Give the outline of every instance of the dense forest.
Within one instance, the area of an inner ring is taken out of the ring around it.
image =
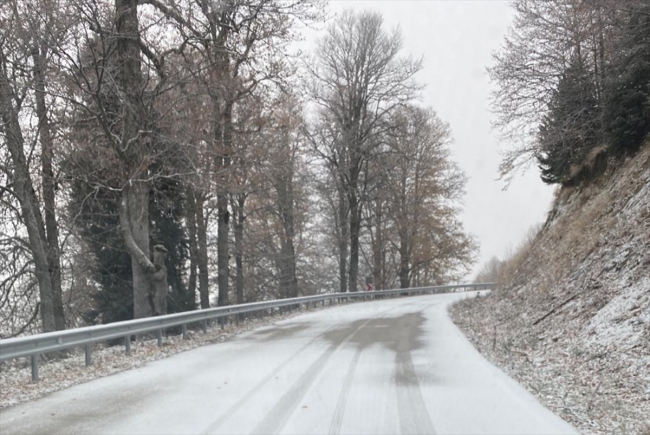
[[[377,13],[347,11],[327,21],[325,4],[314,0],[232,0],[4,0],[0,8],[0,337],[4,337],[232,304],[326,292],[418,286],[445,283],[466,275],[478,246],[464,230],[458,216],[466,177],[451,159],[451,130],[431,109],[416,103],[423,85],[415,79],[422,62],[403,52],[399,30],[387,29]],[[306,26],[325,29],[310,54],[293,49]]]

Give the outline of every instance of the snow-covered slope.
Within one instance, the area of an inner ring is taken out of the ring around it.
[[[611,170],[587,187],[579,189],[565,188],[560,192],[546,224],[529,247],[514,258],[506,267],[502,285],[488,297],[459,304],[452,309],[454,319],[481,351],[526,386],[557,414],[587,433],[625,433],[650,434],[650,145],[646,145],[639,153],[616,170]]]

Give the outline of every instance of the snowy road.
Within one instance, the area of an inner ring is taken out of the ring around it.
[[[577,433],[573,428],[546,409],[529,393],[481,357],[447,316],[446,307],[450,302],[467,294],[446,294],[357,303],[301,315],[237,337],[225,343],[200,348],[149,364],[144,367],[73,387],[41,399],[0,412],[0,433],[72,434],[107,433],[151,434],[282,433],[292,434],[377,433],[427,434],[478,433]]]

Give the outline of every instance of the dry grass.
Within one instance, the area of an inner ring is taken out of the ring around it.
[[[650,295],[647,290],[650,279],[650,256],[647,249],[650,244],[650,142],[634,157],[610,166],[588,184],[559,188],[546,224],[540,229],[536,227],[508,258],[499,278],[500,287],[479,303],[469,300],[451,310],[454,318],[482,353],[531,390],[548,407],[586,433],[628,433],[650,435],[650,390],[646,389],[650,382]]]
[[[544,264],[541,284],[556,282],[568,276],[576,266],[596,251],[600,244],[599,236],[619,224],[616,214],[607,212],[621,199],[617,195],[618,189],[606,189],[609,180],[608,176],[604,176],[583,187],[565,186],[558,188],[555,200],[547,222],[544,226],[533,226],[524,240],[511,255],[506,258],[498,281],[506,287],[520,285],[527,280],[532,273],[539,273],[539,264]],[[592,168],[606,153],[606,147],[602,146],[591,151],[585,162],[585,168]],[[645,150],[636,157],[641,163],[635,166],[637,170],[647,168],[650,161],[650,146],[646,146]],[[625,190],[633,191],[639,188],[639,179],[631,174],[627,174],[624,167],[622,177],[630,180]],[[535,243],[541,237],[551,242],[551,249],[546,250]],[[615,171],[615,166],[611,165],[610,170]]]
[[[578,183],[591,180],[603,173],[607,169],[608,147],[605,145],[601,145],[591,150],[580,165],[572,165],[570,169],[570,179],[572,183]]]
[[[524,272],[522,269],[531,249],[534,245],[537,238],[542,230],[542,224],[536,224],[529,229],[524,239],[515,250],[510,253],[504,260],[504,264],[499,274],[498,281],[501,284],[511,283],[520,275]]]

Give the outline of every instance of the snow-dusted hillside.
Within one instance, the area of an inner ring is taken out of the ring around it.
[[[560,192],[546,224],[530,246],[507,264],[502,286],[488,297],[461,303],[452,308],[452,316],[480,350],[522,383],[556,413],[586,433],[623,433],[650,434],[650,145],[646,145],[634,158],[627,161],[619,169],[610,171],[585,188],[565,188]]]

